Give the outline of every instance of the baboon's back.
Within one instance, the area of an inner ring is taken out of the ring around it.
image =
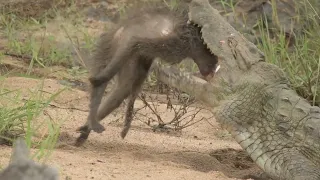
[[[168,19],[173,24],[174,28],[174,33],[178,39],[173,39],[171,42],[166,39],[159,39],[160,41],[162,40],[173,45],[169,45],[169,46],[172,53],[181,52],[181,49],[173,49],[176,48],[181,48],[186,51],[186,47],[177,46],[176,40],[180,41],[185,44],[185,40],[190,37],[190,28],[186,28],[187,23],[188,19],[188,12],[187,5],[183,4],[179,5],[179,8],[171,8],[161,1],[162,2],[153,2],[137,3],[130,7],[125,10],[126,14],[124,18],[120,20],[101,35],[98,40],[94,51],[92,59],[89,63],[88,66],[90,70],[93,74],[97,73],[107,65],[114,54],[114,52],[117,48],[117,45],[122,44],[115,40],[114,42],[114,37],[118,30],[122,27],[126,30],[130,31],[132,26],[138,26],[145,23],[149,20],[153,21],[156,16],[159,20],[162,17]],[[141,49],[151,48],[152,54],[165,51],[170,52],[170,51],[166,49],[162,51],[161,48],[163,47],[158,47],[157,44],[161,44],[161,42],[158,43],[153,39],[148,42],[148,39],[142,37],[142,42],[145,46],[140,46]],[[144,29],[141,29],[141,31],[148,31],[148,27]],[[133,51],[137,51],[137,49],[133,49]]]

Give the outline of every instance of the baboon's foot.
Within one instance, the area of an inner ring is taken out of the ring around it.
[[[75,146],[77,146],[78,147],[83,145],[88,138],[89,134],[90,133],[81,133],[79,137],[76,139]]]
[[[90,132],[88,125],[89,124],[85,124],[81,126],[76,129],[76,132],[81,133],[86,133]]]
[[[89,124],[89,129],[90,129],[97,133],[103,133],[101,132],[105,131],[105,129],[103,125],[102,125],[98,122],[91,122],[90,126]]]
[[[105,82],[100,78],[94,77],[90,77],[89,80],[92,85],[92,86],[96,87],[100,86]]]

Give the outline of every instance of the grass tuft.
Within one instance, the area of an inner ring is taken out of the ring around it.
[[[304,25],[299,33],[292,33],[294,42],[289,47],[288,36],[282,29],[271,38],[272,31],[266,18],[262,18],[258,26],[261,40],[258,47],[263,50],[266,56],[267,61],[276,65],[283,69],[287,75],[293,87],[297,93],[308,100],[311,104],[319,106],[320,102],[319,92],[320,90],[319,84],[320,60],[320,40],[319,9],[314,9],[318,6],[314,6],[311,1],[305,0],[301,6],[303,10],[299,12],[298,24],[304,22]],[[273,18],[278,18],[275,12]]]
[[[28,146],[31,147],[39,149],[33,156],[41,159],[50,155],[56,143],[60,130],[60,122],[55,122],[53,119],[43,118],[42,114],[43,114],[51,101],[62,92],[64,91],[64,89],[48,97],[44,96],[43,86],[43,82],[33,91],[29,90],[28,95],[29,93],[30,97],[26,98],[24,94],[19,90],[10,90],[3,88],[0,89],[0,140],[1,144],[7,144],[11,145],[14,140],[19,137],[24,137]],[[3,82],[4,78],[2,76],[1,81]]]

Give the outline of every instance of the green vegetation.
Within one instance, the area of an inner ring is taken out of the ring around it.
[[[23,92],[20,90],[8,90],[4,88],[3,83],[5,78],[1,77],[0,86],[1,84],[0,93],[0,140],[3,143],[7,143],[12,144],[12,141],[18,137],[24,137],[29,147],[34,147],[40,149],[33,155],[39,159],[49,156],[54,147],[56,142],[59,135],[60,127],[60,122],[57,120],[49,119],[43,115],[45,109],[54,98],[60,94],[63,90],[49,96],[42,90],[43,86],[43,82],[37,87],[33,90],[27,90],[27,92]],[[46,135],[39,136],[39,132],[44,132],[44,130]],[[27,93],[30,97],[26,98],[25,93]]]
[[[305,24],[301,28],[300,32],[292,35],[294,40],[293,45],[289,46],[288,37],[282,30],[272,37],[269,35],[275,32],[275,29],[269,28],[269,24],[266,17],[262,17],[259,26],[259,32],[261,35],[261,41],[259,44],[260,49],[264,51],[267,61],[278,66],[284,70],[297,93],[308,100],[314,105],[320,105],[320,99],[319,95],[320,91],[320,86],[318,85],[320,81],[320,33],[319,29],[320,27],[319,22],[320,18],[318,13],[320,9],[315,9],[315,7],[320,7],[312,4],[310,1],[306,0],[303,5],[300,5],[301,11],[297,19],[296,17],[297,24]],[[279,22],[277,14],[274,12],[273,22]]]
[[[80,43],[83,43],[84,49],[92,49],[94,40],[94,38],[87,33],[82,26],[83,17],[79,13],[76,8],[73,1],[70,1],[68,6],[62,11],[57,10],[53,4],[50,10],[50,15],[45,12],[37,18],[29,17],[23,17],[10,13],[5,12],[4,10],[0,11],[0,30],[7,42],[5,46],[5,54],[18,57],[29,63],[29,70],[25,73],[30,74],[33,67],[43,68],[45,67],[58,65],[70,68],[73,63],[71,51],[80,47]],[[77,36],[71,36],[68,34],[73,34],[77,32]],[[52,32],[53,28],[57,32]],[[53,16],[54,18],[49,18]]]
[[[271,0],[272,12],[272,17],[262,16],[251,29],[257,35],[258,46],[265,54],[267,62],[272,63],[283,69],[290,81],[293,88],[300,95],[309,101],[311,104],[319,106],[320,104],[320,85],[319,87],[320,79],[320,30],[320,18],[319,14],[320,10],[320,5],[319,1],[313,0],[292,1],[296,4],[290,4],[295,6],[296,14],[292,19],[294,23],[293,27],[294,31],[289,33],[282,28],[280,18],[276,10],[277,4],[280,1]],[[235,13],[235,7],[238,2],[231,0],[219,0],[223,8],[225,14]],[[243,22],[247,22],[247,17],[243,16],[241,17]],[[241,26],[239,30],[241,33]],[[245,26],[249,26],[246,23]]]
[[[74,45],[79,47],[79,40],[85,43],[84,48],[88,49],[92,48],[93,42],[93,38],[84,30],[77,26],[81,21],[73,3],[62,12],[53,7],[50,9],[50,13],[38,16],[37,18],[29,17],[22,17],[12,13],[5,12],[5,8],[0,10],[0,32],[1,36],[0,47],[0,70],[2,66],[6,69],[6,65],[2,65],[2,60],[8,55],[21,60],[21,64],[28,66],[27,71],[15,73],[16,76],[31,77],[36,76],[31,73],[34,68],[45,68],[57,65],[67,67],[66,72],[69,72],[72,76],[83,73],[83,70],[76,67],[72,67],[71,48],[65,46],[58,41],[62,40],[61,35],[49,32],[51,27],[48,27],[52,21],[56,21],[52,17],[60,18],[56,25],[62,35],[60,26],[63,27],[63,35],[69,37],[66,40],[78,42]],[[46,115],[46,109],[50,104],[64,89],[53,94],[49,94],[43,90],[43,82],[37,87],[30,89],[24,89],[12,90],[6,89],[4,82],[6,78],[6,71],[0,71],[0,140],[0,144],[12,144],[15,139],[23,136],[29,148],[35,148],[36,150],[32,155],[33,158],[43,162],[49,158],[55,147],[60,133],[60,126],[63,119],[55,119]],[[70,26],[65,27],[63,23],[64,19],[70,13],[77,20],[71,21]],[[67,35],[73,30],[80,33],[81,37],[72,37]]]

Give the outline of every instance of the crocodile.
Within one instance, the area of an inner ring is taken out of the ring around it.
[[[215,77],[208,81],[195,77],[190,74],[173,69],[156,63],[154,69],[158,79],[172,87],[182,90],[211,107],[216,119],[223,128],[227,129],[232,136],[258,166],[271,178],[277,180],[320,180],[320,108],[312,105],[293,90],[284,72],[277,66],[266,62],[264,54],[252,43],[245,38],[229,24],[207,0],[192,0],[189,6],[189,21],[201,27],[201,31],[204,42],[210,51],[219,57],[220,68]]]

